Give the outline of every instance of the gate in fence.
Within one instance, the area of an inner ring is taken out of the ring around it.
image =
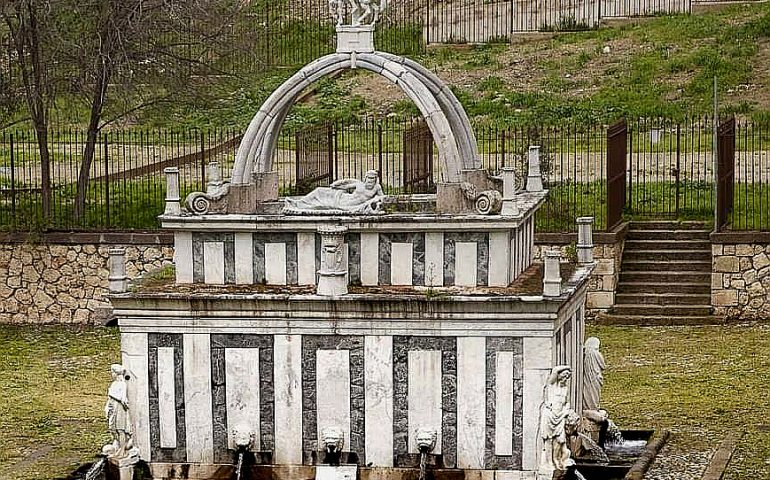
[[[628,146],[628,126],[626,120],[621,120],[610,126],[607,133],[607,231],[612,230],[622,222],[622,215],[626,200],[626,165]]]
[[[303,195],[308,193],[318,186],[328,185],[333,177],[335,154],[335,138],[333,126],[329,124],[321,124],[295,132],[295,185],[293,195]]]
[[[402,163],[404,193],[427,193],[435,191],[435,186],[433,180],[433,150],[434,146],[432,134],[426,122],[422,120],[416,122],[404,131],[403,138],[403,165]]]
[[[735,161],[736,122],[734,117],[731,117],[720,123],[718,128],[717,153],[717,208],[716,229],[720,230],[728,224],[734,205]]]

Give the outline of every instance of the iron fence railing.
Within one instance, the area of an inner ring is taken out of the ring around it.
[[[49,230],[150,229],[159,227],[155,217],[162,211],[165,192],[164,167],[179,167],[183,194],[205,189],[206,164],[216,159],[225,178],[229,176],[240,139],[240,131],[213,128],[208,130],[116,130],[100,134],[87,185],[85,211],[75,216],[75,196],[85,137],[81,130],[50,131],[49,138],[52,211],[46,216],[42,212],[41,166],[36,137],[32,130],[7,130],[0,133],[0,230]],[[278,172],[281,195],[297,195],[340,178],[362,178],[367,170],[378,170],[384,190],[389,194],[432,192],[443,177],[438,149],[417,120],[367,118],[358,122],[284,128],[279,135],[271,165]],[[494,172],[505,166],[515,166],[522,185],[526,175],[525,155],[530,145],[541,145],[542,174],[550,195],[536,222],[540,231],[573,231],[577,216],[595,216],[597,230],[608,228],[608,133],[608,125],[564,125],[556,127],[525,126],[513,128],[479,127],[475,129],[482,167]],[[623,215],[627,218],[672,218],[713,220],[714,192],[713,122],[707,118],[678,123],[661,119],[628,121]],[[733,207],[725,224],[735,230],[770,230],[770,125],[737,121],[733,139],[735,158],[732,191]],[[611,221],[617,223],[617,211]]]

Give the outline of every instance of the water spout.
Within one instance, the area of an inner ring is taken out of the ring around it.
[[[420,450],[420,469],[419,480],[427,480],[427,461],[428,449],[423,446]]]
[[[237,454],[237,459],[235,473],[235,480],[242,480],[242,471],[245,452],[245,447],[239,447]]]
[[[106,459],[102,457],[92,465],[90,469],[88,470],[82,480],[96,480],[103,471],[104,469]]]
[[[437,439],[437,432],[434,430],[421,428],[416,431],[416,443],[420,453],[420,471],[419,480],[427,480],[427,465],[428,455],[435,447]]]

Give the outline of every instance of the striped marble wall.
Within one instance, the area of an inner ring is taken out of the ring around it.
[[[419,457],[414,435],[418,428],[434,429],[439,436],[435,451],[448,468],[521,470],[524,446],[524,338],[512,337],[321,336],[303,335],[161,334],[123,334],[133,368],[140,368],[145,354],[147,391],[131,392],[137,409],[147,408],[149,425],[137,425],[137,442],[144,457],[154,462],[195,463],[228,463],[232,460],[233,428],[246,429],[255,436],[254,449],[265,453],[257,457],[276,464],[310,464],[322,461],[317,444],[324,427],[339,427],[345,434],[345,451],[355,453],[359,464],[380,467],[413,466]]]
[[[345,235],[345,255],[348,266],[348,281],[350,285],[458,286],[465,287],[488,286],[506,286],[531,265],[533,256],[534,222],[530,217],[518,229],[483,232],[476,231],[456,232],[351,232]],[[312,285],[317,283],[317,272],[320,267],[320,236],[313,232],[289,233],[204,233],[176,232],[175,237],[175,259],[178,283],[297,285]]]

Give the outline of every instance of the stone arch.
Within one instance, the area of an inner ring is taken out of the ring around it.
[[[349,54],[331,54],[310,63],[290,78],[270,95],[250,123],[238,150],[231,180],[233,184],[249,184],[251,172],[266,172],[270,170],[278,133],[290,109],[304,89],[323,78],[337,71],[352,68],[362,68],[381,75],[400,87],[407,97],[413,101],[426,119],[438,148],[444,180],[451,182],[459,181],[461,170],[478,168],[479,161],[476,140],[464,110],[450,90],[433,74],[415,62],[393,55],[378,52],[370,54],[360,54],[354,59]]]

